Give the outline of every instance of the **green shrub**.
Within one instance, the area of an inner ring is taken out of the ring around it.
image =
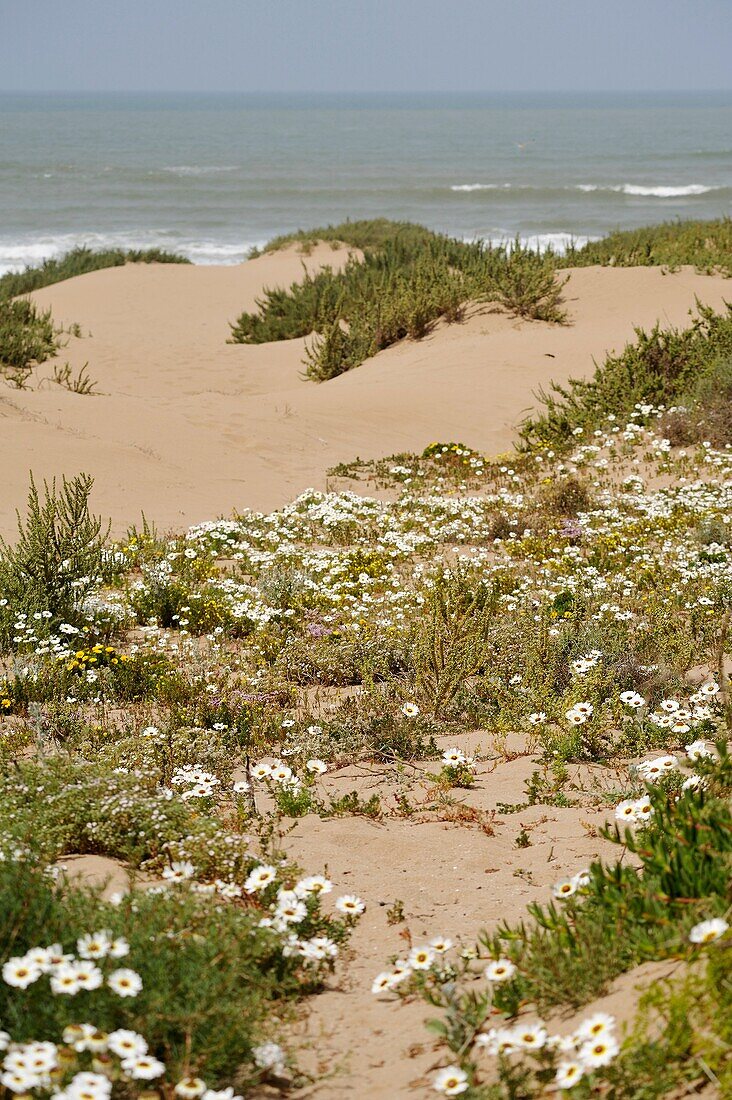
[[[61,878],[56,882],[35,863],[8,861],[0,865],[0,960],[19,958],[34,948],[57,944],[70,955],[75,955],[80,937],[105,929],[110,939],[126,941],[130,952],[123,958],[99,957],[95,964],[105,977],[118,968],[130,968],[142,979],[138,995],[119,997],[105,982],[91,991],[82,989],[73,996],[49,993],[49,976],[43,975],[24,989],[0,983],[0,1013],[14,1041],[49,1040],[60,1044],[64,1028],[89,1022],[103,1035],[121,1027],[144,1035],[150,1054],[164,1062],[170,1080],[166,1093],[181,1076],[203,1074],[210,1083],[235,1083],[246,1088],[263,1077],[254,1062],[253,1049],[258,1040],[272,1040],[273,1018],[287,1016],[288,1002],[318,987],[319,967],[308,973],[297,957],[283,954],[280,936],[259,926],[262,910],[195,894],[185,887],[155,894],[133,891],[116,906],[102,900],[98,892]],[[343,939],[343,928],[321,920],[313,907],[306,934],[327,931]]]
[[[728,259],[732,243],[730,221],[676,223],[615,235],[581,249],[571,248],[565,257],[533,250],[516,239],[510,246],[492,247],[482,242],[468,243],[432,232],[418,225],[375,219],[293,233],[273,240],[268,250],[299,242],[305,252],[318,240],[346,243],[363,250],[363,262],[353,256],[338,274],[327,268],[284,290],[267,290],[257,304],[257,312],[243,314],[232,327],[232,342],[262,342],[318,334],[307,351],[305,362],[308,376],[320,382],[334,377],[406,336],[419,339],[440,319],[460,320],[466,302],[474,298],[499,302],[518,316],[559,323],[567,320],[562,304],[563,281],[556,277],[559,268],[592,263],[663,264],[695,263],[702,269],[732,273]]]
[[[21,388],[34,366],[54,355],[58,349],[58,331],[54,327],[49,311],[39,311],[35,305],[28,300],[11,301],[0,298],[0,378],[4,377]]]
[[[80,620],[83,602],[97,587],[104,571],[103,549],[109,527],[105,532],[102,520],[89,511],[89,499],[94,479],[83,473],[69,480],[64,477],[59,490],[54,479],[50,486],[45,481],[41,498],[31,473],[25,523],[18,513],[18,539],[12,546],[0,538],[0,593],[8,600],[14,614],[50,612],[47,624],[49,631],[64,621],[73,626]],[[0,643],[9,644],[6,636]]]
[[[732,358],[732,305],[719,313],[699,304],[697,315],[688,329],[661,329],[658,325],[649,333],[636,329],[636,343],[628,344],[620,355],[610,355],[589,380],[573,379],[565,386],[553,384],[550,391],[539,394],[545,410],[524,420],[519,432],[520,443],[525,447],[544,446],[563,447],[572,444],[575,429],[593,429],[609,416],[629,419],[639,405],[657,406],[674,404],[693,394],[708,376],[712,378],[720,362]]]
[[[387,243],[397,239],[404,245],[410,247],[418,247],[434,239],[435,235],[432,231],[418,224],[406,222],[395,222],[385,218],[366,220],[347,221],[334,226],[330,225],[309,230],[299,230],[276,237],[266,245],[262,252],[271,252],[295,244],[300,244],[305,249],[309,249],[319,241],[331,242],[335,245],[343,243],[364,250],[381,248]],[[254,250],[253,255],[261,254]]]
[[[717,448],[723,448],[732,443],[732,358],[722,358],[703,374],[682,399],[684,404],[665,415],[661,424],[664,434],[674,446],[684,446],[707,441]]]
[[[522,244],[517,236],[506,254],[505,263],[496,266],[486,294],[487,299],[497,301],[511,312],[521,317],[563,324],[567,318],[566,311],[561,308],[562,291],[568,279],[558,280],[556,274],[556,265],[553,255],[549,253],[542,254]]]
[[[704,272],[718,272],[732,277],[732,219],[726,217],[718,220],[702,221],[679,221],[613,233],[598,241],[588,243],[581,247],[570,247],[557,262],[560,267],[573,267],[599,264],[617,266],[664,266],[674,270],[681,265],[692,265]]]
[[[307,274],[287,290],[267,290],[257,302],[257,312],[242,314],[232,328],[232,342],[254,343],[316,335],[307,348],[305,362],[307,376],[320,382],[334,377],[404,338],[422,339],[440,318],[452,323],[461,320],[467,300],[487,296],[524,315],[560,321],[561,287],[555,283],[551,261],[517,244],[512,249],[488,247],[481,243],[467,243],[417,227],[381,221],[374,225],[362,222],[349,244],[358,239],[364,249],[363,258],[351,257],[339,273],[327,267],[314,274]]]

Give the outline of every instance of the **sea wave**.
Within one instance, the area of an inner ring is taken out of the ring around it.
[[[0,238],[0,274],[21,270],[28,266],[36,266],[45,260],[57,258],[74,248],[84,246],[95,250],[116,248],[129,249],[161,248],[179,253],[195,263],[207,265],[240,263],[246,260],[252,248],[261,247],[267,242],[263,239],[256,240],[226,241],[204,238],[186,238],[162,231],[140,231],[142,232],[94,233],[79,234],[69,233],[31,237],[20,240]]]
[[[190,165],[183,165],[179,166],[162,166],[162,171],[176,175],[187,176],[198,176],[236,171],[239,169],[239,165],[212,165],[206,166]]]
[[[585,192],[612,192],[621,193],[631,196],[663,198],[691,197],[723,189],[723,187],[698,184],[676,185],[660,185],[654,186],[625,183],[617,185],[589,184],[576,184],[576,189]]]
[[[562,255],[571,245],[579,249],[589,242],[601,239],[597,236],[577,235],[563,231],[550,232],[525,235],[519,234],[520,245],[542,252],[549,250]],[[501,230],[486,236],[478,238],[493,246],[504,246],[510,251],[515,240],[515,234]],[[476,238],[464,238],[468,244]]]
[[[505,182],[501,183],[475,183],[450,185],[450,191],[466,193],[485,191],[500,191],[509,190],[547,195],[570,191],[580,191],[586,193],[616,193],[639,197],[662,198],[675,198],[699,196],[712,192],[726,190],[725,186],[719,185],[688,184],[680,185],[646,185],[629,183],[617,184],[605,184],[585,183],[570,185],[550,185],[542,186]]]
[[[503,188],[507,189],[511,188],[511,184],[497,185],[499,184],[487,184],[476,183],[472,184],[465,184],[451,185],[450,190],[454,192],[471,192],[485,190],[495,190],[502,186]]]

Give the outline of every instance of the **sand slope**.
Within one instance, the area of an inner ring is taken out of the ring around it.
[[[0,385],[0,467],[4,475],[0,504],[0,533],[13,534],[15,507],[24,502],[29,468],[40,478],[86,470],[96,477],[95,503],[120,532],[143,511],[162,528],[175,528],[247,507],[271,510],[309,486],[325,487],[325,470],[339,461],[420,449],[435,439],[460,439],[493,454],[509,447],[515,426],[539,386],[592,372],[592,360],[632,338],[634,325],[685,324],[696,297],[718,308],[732,293],[730,282],[686,269],[669,276],[656,269],[582,269],[574,272],[565,291],[573,324],[566,327],[518,321],[496,311],[475,312],[462,326],[441,326],[422,342],[405,342],[346,375],[320,386],[301,379],[303,340],[259,346],[228,345],[229,324],[266,286],[290,284],[306,266],[343,263],[348,252],[323,245],[306,258],[291,250],[228,267],[134,265],[91,273],[39,291],[32,297],[64,325],[80,324],[84,338],[71,338],[59,359],[77,369],[87,362],[102,396],[79,396],[43,380],[53,373],[48,363],[39,368],[31,390],[19,391]]]

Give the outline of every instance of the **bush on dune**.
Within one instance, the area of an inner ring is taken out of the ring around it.
[[[291,285],[288,291],[267,289],[257,303],[256,313],[243,313],[232,327],[232,343],[257,343],[315,335],[307,350],[305,361],[307,376],[320,382],[334,377],[404,338],[422,339],[440,319],[449,323],[462,320],[466,302],[476,299],[498,302],[520,317],[560,322],[566,318],[561,308],[561,285],[556,282],[551,261],[515,242],[509,247],[491,247],[480,242],[466,243],[407,224],[382,222],[349,224],[328,229],[333,238],[364,248],[363,260],[353,256],[339,273],[328,267]]]
[[[699,424],[713,416],[721,433],[730,418],[723,395],[730,390],[714,381],[721,366],[732,359],[732,305],[719,313],[699,305],[698,315],[686,330],[664,330],[657,326],[649,333],[637,329],[637,339],[616,356],[610,355],[589,380],[571,379],[565,387],[554,383],[548,391],[539,394],[544,410],[524,421],[519,433],[522,445],[527,448],[549,445],[556,447],[569,446],[580,429],[596,428],[607,417],[627,418],[637,405],[666,406],[689,403],[702,412]]]
[[[276,237],[261,250],[254,249],[250,254],[251,258],[287,247],[293,244],[299,245],[303,251],[309,251],[317,242],[330,242],[335,246],[342,244],[365,250],[384,247],[386,243],[399,239],[405,246],[416,247],[429,243],[436,235],[434,232],[416,223],[404,222],[396,222],[386,218],[348,221],[335,225],[330,225],[309,230],[299,230]]]
[[[581,247],[570,247],[558,261],[560,267],[570,267],[594,265],[629,266],[665,266],[672,270],[682,265],[691,265],[706,273],[718,272],[732,277],[732,219],[726,217],[718,220],[706,221],[679,221],[613,233],[598,241],[592,241]]]
[[[54,355],[58,349],[59,332],[54,327],[49,311],[40,310],[29,300],[12,301],[0,299],[0,375],[19,388],[23,387],[34,366]]]
[[[562,305],[561,269],[598,264],[625,266],[663,265],[673,270],[682,264],[694,264],[700,271],[732,274],[732,221],[677,222],[614,234],[580,248],[571,246],[562,257],[550,250],[539,252],[515,240],[500,246],[458,240],[409,222],[394,222],[381,218],[299,231],[273,239],[266,253],[297,243],[305,254],[320,240],[362,249],[363,261],[353,256],[339,273],[326,268],[287,289],[265,290],[254,313],[243,313],[232,327],[232,343],[258,343],[314,335],[305,356],[306,375],[322,382],[357,366],[368,357],[406,337],[421,339],[441,318],[448,322],[461,320],[468,301],[496,302],[518,317],[561,323],[568,319]]]

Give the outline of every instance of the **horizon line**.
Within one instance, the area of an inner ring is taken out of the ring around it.
[[[637,94],[716,94],[732,93],[732,86],[728,87],[692,88],[560,88],[556,89],[542,88],[428,89],[209,89],[183,88],[76,88],[72,89],[52,88],[25,89],[21,88],[0,88],[0,94],[31,95],[83,95],[96,94],[113,95],[117,94],[176,95],[323,95],[331,96],[348,95],[403,95],[408,96],[431,95],[481,95],[588,94],[624,95]]]

